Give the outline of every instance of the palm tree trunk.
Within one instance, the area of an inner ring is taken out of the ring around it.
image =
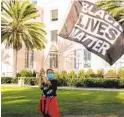
[[[18,50],[14,49],[13,52],[13,78],[16,78],[17,68],[17,58]]]

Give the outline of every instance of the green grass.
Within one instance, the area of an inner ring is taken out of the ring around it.
[[[100,114],[101,116],[102,117],[124,117],[124,92],[118,92],[98,91],[85,91],[87,90],[82,91],[78,91],[70,90],[72,91],[59,90],[57,93],[58,96],[57,97],[60,111],[61,115],[70,115],[68,114],[77,115],[91,115]],[[16,87],[2,87],[2,117],[41,117],[37,110],[37,106],[39,102],[39,100],[41,93],[40,89],[36,88]],[[95,116],[90,116],[93,117]]]

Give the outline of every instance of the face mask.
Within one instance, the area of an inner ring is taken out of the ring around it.
[[[54,78],[54,74],[52,73],[48,73],[47,75],[47,79],[50,80]]]

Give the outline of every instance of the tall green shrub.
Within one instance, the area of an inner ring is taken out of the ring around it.
[[[32,77],[33,75],[32,76],[32,72],[33,71],[24,69],[19,72],[22,78],[23,77]]]
[[[33,70],[32,75],[32,77],[36,77],[36,72],[37,71]]]
[[[105,75],[105,77],[113,78],[117,78],[118,77],[116,71],[112,69],[108,70],[108,71]]]
[[[74,86],[79,87],[85,87],[85,84],[84,83],[85,79],[77,79],[74,84]]]
[[[78,78],[82,79],[85,78],[85,71],[84,70],[80,70],[78,73]]]
[[[66,71],[63,71],[59,73],[59,77],[63,78],[64,79],[68,78],[68,75]]]
[[[67,80],[68,76],[66,71],[61,71],[63,72],[55,72],[54,77],[57,81],[57,85],[60,86],[67,86]]]
[[[124,67],[122,70],[122,68],[118,70],[117,73],[120,78],[124,78]]]
[[[100,69],[98,70],[97,71],[97,76],[99,77],[103,77],[104,75],[104,69]]]
[[[59,72],[55,72],[54,74],[54,78],[57,79],[59,78]]]
[[[6,84],[12,83],[12,77],[1,77],[1,84],[5,84],[8,83]]]
[[[71,71],[68,73],[67,84],[68,86],[72,86],[75,81],[76,78],[77,80],[77,73],[76,75],[75,71],[71,70],[73,71]]]
[[[86,77],[89,78],[94,74],[95,74],[93,70],[92,69],[88,69],[86,73]]]
[[[120,78],[119,81],[119,88],[124,88],[124,78]]]
[[[74,70],[70,71],[68,74],[68,78],[77,78],[77,75]]]

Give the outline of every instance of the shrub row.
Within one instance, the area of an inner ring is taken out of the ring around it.
[[[117,79],[111,78],[113,79],[107,78],[94,78],[96,79],[92,78],[80,79],[74,79],[68,80],[70,79],[65,79],[59,78],[61,79],[57,79],[58,83],[58,86],[69,86],[84,87],[94,87],[109,88],[124,88],[124,79]]]
[[[37,85],[38,83],[38,78],[34,77],[22,77],[16,78],[6,77],[2,77],[1,80],[1,84],[3,84],[8,83],[6,84],[15,83],[17,84],[18,82],[18,80],[23,79],[24,80],[24,84],[33,85]]]
[[[115,78],[113,77],[118,78],[124,78],[124,69],[120,69],[117,71],[111,69],[110,71],[109,69],[107,73],[104,73],[104,70],[102,69],[97,70],[96,74],[92,69],[89,69],[86,71],[82,69],[83,70],[81,70],[77,73],[74,72],[76,71],[70,71],[68,74],[66,71],[60,72],[62,73],[57,73],[62,79],[62,77],[75,78],[89,78],[104,77],[108,77]],[[36,77],[36,72],[34,71],[24,69],[22,70],[18,73],[17,72],[17,77]]]
[[[38,78],[34,77],[19,77],[19,79],[23,79],[24,80],[24,84],[31,85],[37,85],[38,83]]]
[[[8,83],[6,84],[12,83],[16,83],[17,85],[18,81],[18,78],[6,77],[1,77],[1,84]]]
[[[96,74],[92,69],[90,69],[86,71],[85,70],[81,70],[77,73],[76,73],[73,71],[71,71],[68,73],[65,71],[59,73],[55,73],[55,77],[58,78],[82,78],[80,79],[87,78],[101,78],[99,77],[104,78],[102,77],[108,78],[106,77],[111,78],[124,78],[124,69],[119,69],[118,71],[112,70],[108,70],[107,74],[106,72],[105,74],[103,69],[101,69],[97,70]]]
[[[77,78],[57,78],[58,84],[58,86],[69,86],[84,87],[96,87],[111,88],[124,88],[124,78],[118,79],[111,78],[113,79],[107,78],[85,78],[83,79],[79,78],[75,79]],[[38,78],[34,77],[27,77],[15,78],[15,79],[8,77],[4,78],[6,77],[2,77],[1,80],[1,82],[2,84],[7,83],[18,83],[19,78],[20,79],[23,79],[24,80],[24,84],[33,85],[37,85],[38,83]]]

